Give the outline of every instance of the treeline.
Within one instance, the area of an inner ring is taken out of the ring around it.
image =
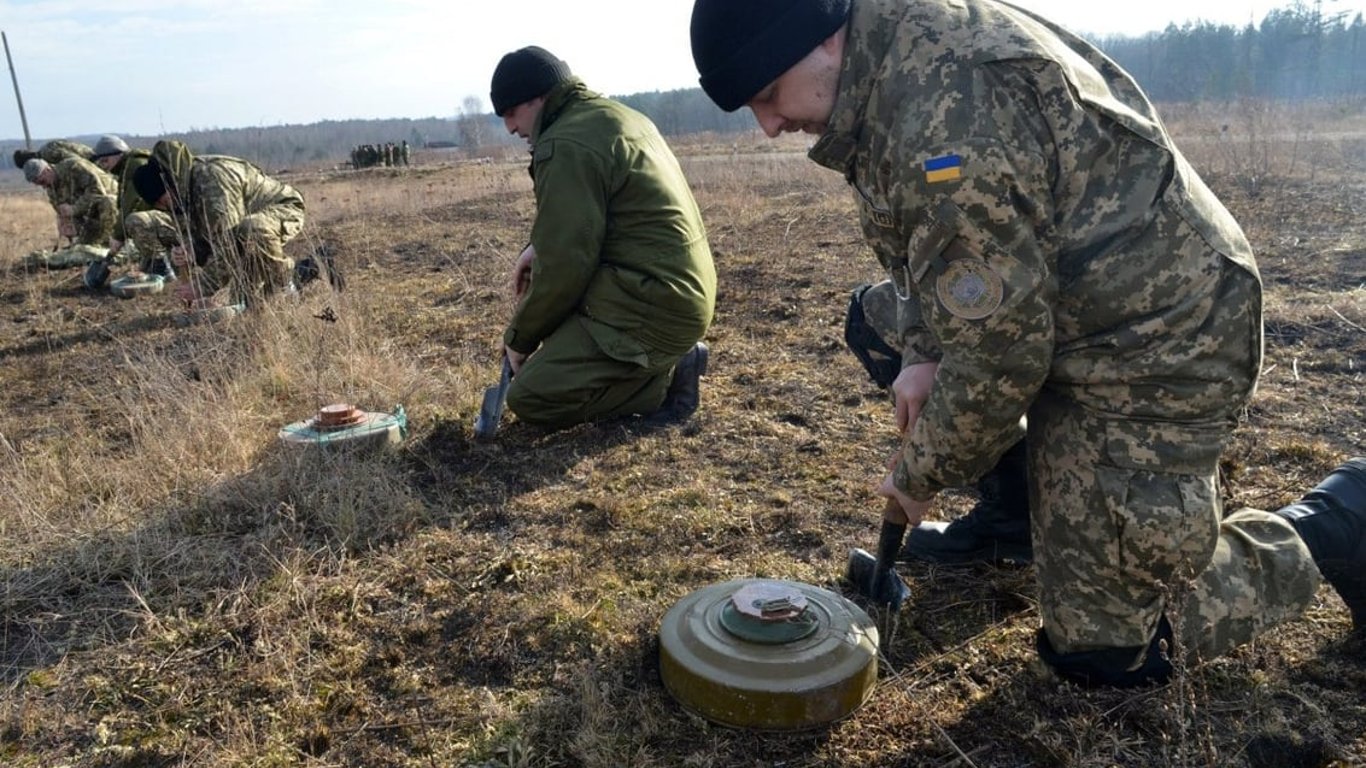
[[[1177,26],[1139,38],[1111,37],[1099,39],[1099,45],[1137,80],[1155,101],[1226,101],[1244,98],[1284,100],[1327,99],[1362,96],[1366,91],[1366,22],[1361,14],[1324,12],[1322,1],[1310,6],[1298,2],[1289,7],[1269,12],[1260,25],[1240,27],[1202,23]]]
[[[1366,96],[1366,23],[1361,14],[1325,13],[1323,0],[1310,6],[1301,2],[1270,12],[1260,24],[1241,27],[1203,23],[1186,24],[1136,38],[1121,36],[1099,38],[1099,46],[1130,72],[1155,101],[1228,101],[1245,98],[1286,100],[1347,98]],[[494,152],[521,142],[507,134],[501,120],[486,112],[481,98],[467,97],[455,116],[448,118],[326,121],[311,124],[229,129],[198,129],[165,137],[183,140],[198,152],[241,156],[271,170],[345,164],[356,145],[407,141],[413,149],[415,165],[453,148],[468,158]],[[717,109],[699,88],[618,96],[621,101],[651,117],[666,136],[754,131],[754,122],[746,109],[727,114]],[[12,151],[23,144],[12,141],[0,143],[0,167],[11,167]],[[160,136],[123,136],[133,146],[150,147]],[[70,137],[93,144],[98,136]]]
[[[359,145],[407,142],[417,152],[430,145],[445,147],[460,146],[459,119],[430,117],[421,119],[388,119],[329,121],[307,124],[292,124],[262,127],[193,129],[187,132],[149,136],[119,133],[131,146],[149,148],[158,140],[165,138],[183,141],[197,153],[230,155],[245,158],[265,168],[276,171],[301,167],[315,167],[348,163],[351,151]],[[21,141],[0,142],[0,167],[11,168],[13,149],[24,147]],[[501,121],[491,115],[483,115],[476,118],[497,127],[497,131],[487,130],[483,135],[492,136],[504,133]],[[99,135],[65,137],[93,145]],[[34,140],[36,146],[53,137]]]

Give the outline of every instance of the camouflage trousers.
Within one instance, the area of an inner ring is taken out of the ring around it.
[[[1306,546],[1288,522],[1268,512],[1244,508],[1224,517],[1216,480],[1217,460],[1230,428],[1223,423],[1194,425],[1099,416],[1062,396],[1045,391],[1029,410],[1027,439],[1033,542],[1043,628],[1054,648],[1063,653],[1118,647],[1147,648],[1162,615],[1166,612],[1189,659],[1211,659],[1247,642],[1268,628],[1300,614],[1312,602],[1321,578]]]
[[[98,195],[87,195],[73,204],[71,220],[75,227],[75,243],[104,248],[112,236],[118,215],[117,201],[112,196]]]
[[[508,392],[507,405],[523,422],[554,428],[622,416],[652,413],[662,405],[671,379],[671,371],[681,356],[652,350],[622,332],[577,314],[561,324],[528,359],[512,382]]]
[[[292,281],[293,261],[284,254],[283,246],[298,235],[305,222],[304,203],[300,200],[296,203],[284,203],[244,217],[228,234],[228,243],[213,243],[214,256],[195,275],[203,295],[210,295],[225,287],[229,288],[232,302],[249,304],[287,288]]]
[[[132,243],[141,259],[140,270],[144,272],[151,272],[154,260],[165,257],[167,251],[179,244],[179,235],[172,218],[169,214],[158,210],[132,212],[124,219],[124,228],[128,241]]]
[[[1266,629],[1301,613],[1311,602],[1322,578],[1306,546],[1288,522],[1271,513],[1245,508],[1224,516],[1216,482],[1217,460],[1231,428],[1225,419],[1213,419],[1207,424],[1160,422],[1099,415],[1061,394],[1045,388],[1026,417],[1032,539],[1043,629],[1054,649],[1063,654],[1108,648],[1147,649],[1162,615],[1167,614],[1189,659],[1211,659],[1247,642]],[[871,286],[860,299],[867,322],[891,348],[899,348],[899,313],[890,282]]]

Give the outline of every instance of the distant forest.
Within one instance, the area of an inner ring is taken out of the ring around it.
[[[1303,100],[1357,100],[1366,94],[1366,23],[1360,13],[1351,16],[1324,10],[1323,0],[1308,4],[1301,2],[1270,12],[1259,25],[1237,26],[1197,23],[1175,26],[1139,37],[1112,36],[1095,39],[1098,45],[1126,69],[1156,102],[1233,101],[1242,99]],[[123,136],[132,146],[149,146],[161,137],[181,139],[199,153],[239,155],[272,170],[347,164],[354,146],[408,141],[419,164],[436,151],[478,158],[521,142],[507,135],[501,121],[486,111],[481,97],[469,96],[453,116],[409,119],[324,121],[315,124],[204,130],[161,136]],[[746,109],[729,115],[718,110],[698,88],[617,96],[619,100],[650,116],[666,136],[706,133],[728,134],[756,129]],[[22,142],[0,142],[0,167],[12,167],[11,155]],[[71,137],[93,143],[97,136]]]

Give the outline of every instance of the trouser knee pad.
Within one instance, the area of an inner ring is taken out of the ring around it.
[[[876,384],[881,387],[890,387],[901,370],[901,357],[898,351],[881,338],[867,320],[862,301],[863,295],[872,286],[863,285],[853,291],[847,314],[845,328],[845,339],[846,343]]]

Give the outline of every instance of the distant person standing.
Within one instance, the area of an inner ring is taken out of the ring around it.
[[[305,223],[305,199],[291,186],[269,176],[250,162],[234,157],[213,155],[197,157],[180,141],[162,140],[153,147],[150,160],[132,174],[137,193],[156,209],[172,214],[189,236],[189,253],[177,267],[193,267],[175,293],[188,304],[203,301],[226,289],[231,302],[254,306],[264,298],[292,287],[293,261],[283,253],[283,247],[299,233]]]
[[[128,241],[132,241],[140,259],[138,269],[142,272],[173,278],[175,273],[170,263],[169,251],[179,244],[178,237],[174,222],[168,213],[156,210],[137,193],[133,180],[134,173],[150,161],[150,151],[143,149],[133,149],[118,135],[104,135],[95,145],[93,154],[95,164],[118,179],[118,212],[109,245],[108,263],[115,261]]]
[[[54,165],[39,157],[28,159],[23,167],[26,180],[46,189],[57,214],[59,236],[73,239],[76,244],[103,249],[111,236],[117,215],[117,180],[85,158],[70,156]]]
[[[553,428],[619,416],[646,414],[648,422],[662,426],[687,420],[698,407],[700,376],[705,372],[709,349],[701,341],[713,318],[717,278],[702,218],[677,160],[656,127],[643,115],[589,90],[561,59],[534,45],[504,55],[493,72],[490,101],[509,132],[527,140],[532,149],[531,170],[537,207],[529,244],[514,264],[512,290],[518,306],[504,336],[504,352],[515,373],[507,398],[508,407],[523,421]]]

